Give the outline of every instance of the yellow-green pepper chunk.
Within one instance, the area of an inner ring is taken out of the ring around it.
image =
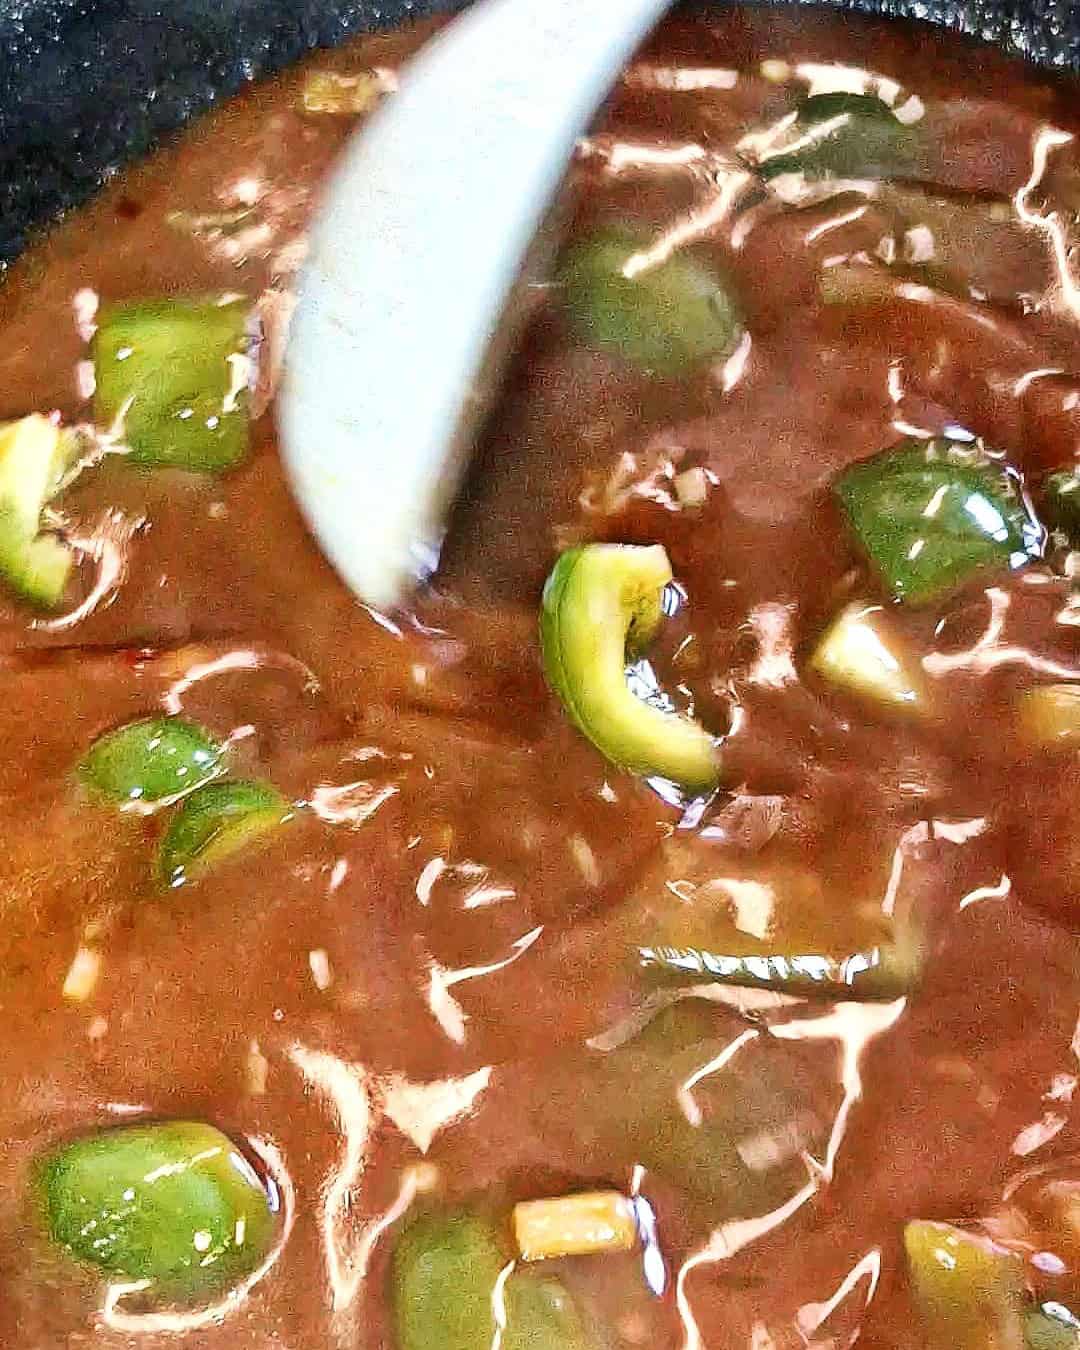
[[[42,531],[42,511],[57,491],[68,467],[69,442],[56,424],[37,413],[0,426],[0,575],[19,596],[46,609],[56,606],[62,598],[75,560],[72,550],[58,536]]]
[[[502,1324],[501,1344],[505,1350],[594,1350],[594,1343],[583,1328],[576,1305],[558,1280],[529,1271],[510,1270],[509,1250],[493,1223],[469,1210],[426,1214],[413,1221],[402,1235],[394,1254],[392,1285],[397,1350],[490,1350],[498,1327]]]
[[[673,575],[666,551],[660,546],[593,544],[567,551],[558,560],[545,585],[539,623],[546,677],[577,727],[612,762],[642,776],[665,778],[689,790],[704,792],[717,786],[720,762],[713,737],[693,719],[646,703],[631,691],[626,681],[627,649],[640,650],[653,638],[662,617],[662,596]]]
[[[729,284],[700,261],[678,252],[662,261],[634,267],[650,245],[645,237],[623,227],[610,227],[572,246],[561,260],[557,275],[572,329],[588,345],[617,355],[649,374],[670,379],[728,355],[736,346],[744,329],[740,309]]]
[[[116,426],[135,463],[208,472],[224,471],[243,458],[248,445],[248,302],[235,300],[222,303],[204,299],[159,299],[107,307],[102,313],[92,347],[96,381],[95,418],[104,427]]]
[[[1009,1252],[977,1234],[942,1223],[917,1220],[906,1225],[904,1236],[910,1276],[928,1350],[1010,1350],[1023,1344],[1023,1272],[1021,1262]]]
[[[225,749],[200,727],[179,717],[151,717],[127,724],[98,737],[79,766],[81,777],[90,788],[120,803],[151,805],[170,802],[208,782],[222,771]]]

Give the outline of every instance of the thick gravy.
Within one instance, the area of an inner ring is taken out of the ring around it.
[[[264,329],[249,456],[225,476],[137,468],[112,453],[80,475],[58,509],[88,552],[69,606],[42,613],[0,593],[0,1011],[0,1346],[16,1348],[299,1350],[395,1346],[391,1259],[413,1210],[479,1204],[505,1218],[517,1201],[604,1189],[639,1196],[656,1232],[636,1250],[552,1262],[599,1348],[929,1345],[912,1300],[903,1226],[923,1218],[995,1236],[1022,1266],[1026,1306],[1080,1295],[1078,1230],[1041,1204],[1040,1176],[1080,1185],[1074,1097],[1080,1077],[1080,764],[1072,743],[1030,736],[1017,709],[1035,686],[1080,684],[1080,630],[1069,541],[1044,514],[1044,479],[1080,453],[1080,275],[1069,242],[1080,200],[1076,90],[925,30],[773,11],[727,10],[717,19],[668,23],[627,71],[569,173],[570,244],[625,223],[712,269],[736,294],[743,325],[731,350],[677,378],[644,371],[569,323],[558,278],[535,294],[535,316],[458,509],[441,571],[408,615],[365,611],[334,577],[300,522],[276,456],[270,385],[314,193],[356,117],[303,107],[310,72],[378,72],[381,90],[430,29],[367,39],[252,90],[122,177],[19,261],[0,292],[0,415],[87,419],[87,340],[100,306],[144,297],[238,293],[258,303]],[[278,1193],[276,1260],[240,1297],[148,1303],[48,1240],[33,1180],[36,1160],[68,1139],[144,1117],[210,1121],[246,1149]],[[721,791],[697,801],[612,767],[575,727],[546,683],[536,625],[544,580],[561,550],[593,541],[664,545],[682,596],[648,652],[655,680],[720,739]],[[853,464],[951,428],[979,437],[1009,464],[1041,530],[1027,565],[979,571],[927,605],[894,603],[843,514],[833,486]],[[160,712],[182,714],[231,746],[239,775],[268,780],[297,808],[288,827],[179,890],[154,882],[162,815],[119,811],[78,786],[74,770],[103,732]],[[840,90],[884,97],[920,135],[918,173],[783,191],[753,167],[760,139],[810,96]],[[658,944],[731,953],[848,956],[903,911],[919,913],[918,971],[871,998],[659,970],[640,954]],[[932,716],[899,716],[829,682],[812,659],[829,625],[853,601],[881,603],[932,693]],[[695,1027],[650,1026],[673,1000]]]

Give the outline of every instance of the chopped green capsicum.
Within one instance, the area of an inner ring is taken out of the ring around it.
[[[248,445],[248,389],[247,325],[250,306],[244,301],[213,302],[208,300],[166,299],[106,307],[92,344],[96,384],[95,416],[100,425],[114,426],[129,449],[133,463],[211,472],[226,470],[243,458]]]
[[[898,118],[892,108],[877,96],[844,91],[810,96],[799,107],[797,117],[784,140],[760,158],[756,166],[759,174],[768,181],[786,174],[800,174],[809,179],[836,178],[885,179],[909,174],[918,161],[919,136]]]
[[[53,607],[61,600],[75,559],[72,551],[59,537],[42,531],[42,511],[57,491],[68,468],[69,442],[59,428],[48,419],[36,413],[0,427],[0,576],[22,598],[44,607]]]
[[[565,1286],[555,1277],[527,1271],[517,1271],[506,1283],[506,1326],[501,1343],[505,1350],[595,1350],[593,1338],[586,1330],[576,1304]]]
[[[1023,1265],[1014,1255],[979,1235],[942,1223],[918,1221],[907,1224],[904,1234],[910,1276],[928,1350],[1013,1350],[1023,1344]]]
[[[290,819],[293,813],[289,802],[273,787],[262,782],[229,782],[210,783],[189,795],[176,812],[162,841],[159,853],[159,875],[164,884],[174,888],[196,879],[216,863],[263,838]]]
[[[682,1193],[686,1209],[713,1224],[763,1213],[785,1202],[807,1182],[804,1155],[824,1147],[830,1116],[828,1089],[814,1080],[791,1047],[767,1037],[750,1044],[730,1068],[702,1073],[710,1065],[723,1062],[733,1038],[726,1011],[702,999],[687,998],[658,1013],[647,1026],[615,1049],[591,1052],[575,1072],[552,1073],[543,1110],[573,1121],[575,1129],[618,1163],[639,1163]]]
[[[792,862],[764,861],[756,868],[747,868],[731,887],[721,878],[693,882],[694,864],[688,860],[681,874],[689,898],[675,905],[663,890],[657,900],[650,887],[610,923],[614,941],[632,941],[640,966],[663,983],[713,983],[823,999],[890,1000],[910,992],[919,983],[930,941],[927,919],[905,888],[897,895],[893,914],[883,915],[879,902],[859,903],[860,894],[876,896],[888,881],[887,851],[882,850],[882,867],[867,867],[857,880],[822,856],[813,870]],[[764,936],[748,931],[737,922],[735,896],[767,895],[771,920]]]
[[[93,789],[121,803],[138,802],[148,805],[169,802],[198,788],[221,772],[224,750],[200,727],[177,717],[152,717],[125,725],[100,737],[93,745],[80,766],[81,778]]]
[[[595,544],[569,550],[559,558],[544,587],[540,628],[546,677],[576,725],[610,761],[635,773],[666,778],[690,790],[707,791],[715,787],[719,777],[717,749],[713,738],[693,719],[648,704],[631,691],[626,681],[627,650],[641,650],[654,636],[662,615],[662,595],[672,578],[671,564],[663,547]]]
[[[505,1320],[500,1341],[505,1350],[590,1350],[593,1343],[584,1330],[575,1304],[558,1280],[529,1271],[514,1271],[505,1280],[499,1300],[500,1277],[512,1258],[496,1227],[475,1213],[462,1211],[424,1215],[412,1222],[398,1241],[393,1260],[393,1300],[398,1350],[489,1350],[501,1321]]]
[[[227,1137],[207,1123],[170,1121],[108,1130],[74,1141],[52,1153],[40,1165],[38,1179],[48,1233],[74,1256],[113,1274],[156,1283],[164,1293],[198,1295],[220,1288],[250,1273],[267,1255],[275,1229],[275,1202],[250,1163]]]
[[[473,1350],[491,1343],[496,1326],[491,1296],[506,1260],[493,1227],[477,1216],[465,1212],[426,1215],[411,1223],[396,1246],[393,1265],[393,1288],[398,1350],[426,1350],[437,1343],[447,1350]]]
[[[836,485],[836,493],[851,526],[892,597],[917,604],[931,602],[966,582],[975,572],[988,567],[1015,568],[1042,554],[1043,532],[1029,512],[1014,479],[1005,468],[976,444],[940,438],[926,441],[909,440],[846,471]]]
[[[613,227],[571,247],[561,261],[558,276],[570,324],[586,344],[621,356],[638,367],[660,376],[676,376],[700,364],[727,356],[736,345],[743,328],[739,308],[728,283],[699,262],[680,254],[635,268],[635,261],[642,257],[649,243],[633,231]]]
[[[840,959],[822,954],[791,954],[725,955],[698,948],[679,948],[660,945],[639,949],[643,965],[682,979],[748,988],[759,988],[795,996],[857,1001],[892,1000],[910,991],[916,973],[904,952],[891,944],[869,948]]]
[[[1042,488],[1041,503],[1044,516],[1049,527],[1061,536],[1066,544],[1074,548],[1080,545],[1080,474],[1073,470],[1063,470],[1048,476]]]
[[[1062,1304],[1050,1301],[1042,1304],[1039,1308],[1028,1311],[1024,1318],[1024,1339],[1027,1350],[1080,1350],[1080,1320]]]

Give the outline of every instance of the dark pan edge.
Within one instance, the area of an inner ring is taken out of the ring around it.
[[[155,141],[254,78],[278,69],[317,47],[334,45],[350,35],[461,8],[463,0],[163,0],[25,0],[18,5],[0,7],[0,261],[13,259],[36,229],[87,197],[121,165],[147,150]],[[1080,3],[1073,0],[800,0],[870,14],[922,19],[985,39],[1047,67],[1080,70]]]

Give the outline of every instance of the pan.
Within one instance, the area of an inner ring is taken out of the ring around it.
[[[14,257],[35,230],[89,195],[122,164],[146,151],[155,141],[254,78],[291,63],[313,47],[330,46],[363,31],[397,25],[463,7],[459,0],[25,0],[0,6],[0,261]],[[925,21],[978,37],[1047,67],[1080,70],[1080,5],[1074,0],[825,0],[835,8]]]

